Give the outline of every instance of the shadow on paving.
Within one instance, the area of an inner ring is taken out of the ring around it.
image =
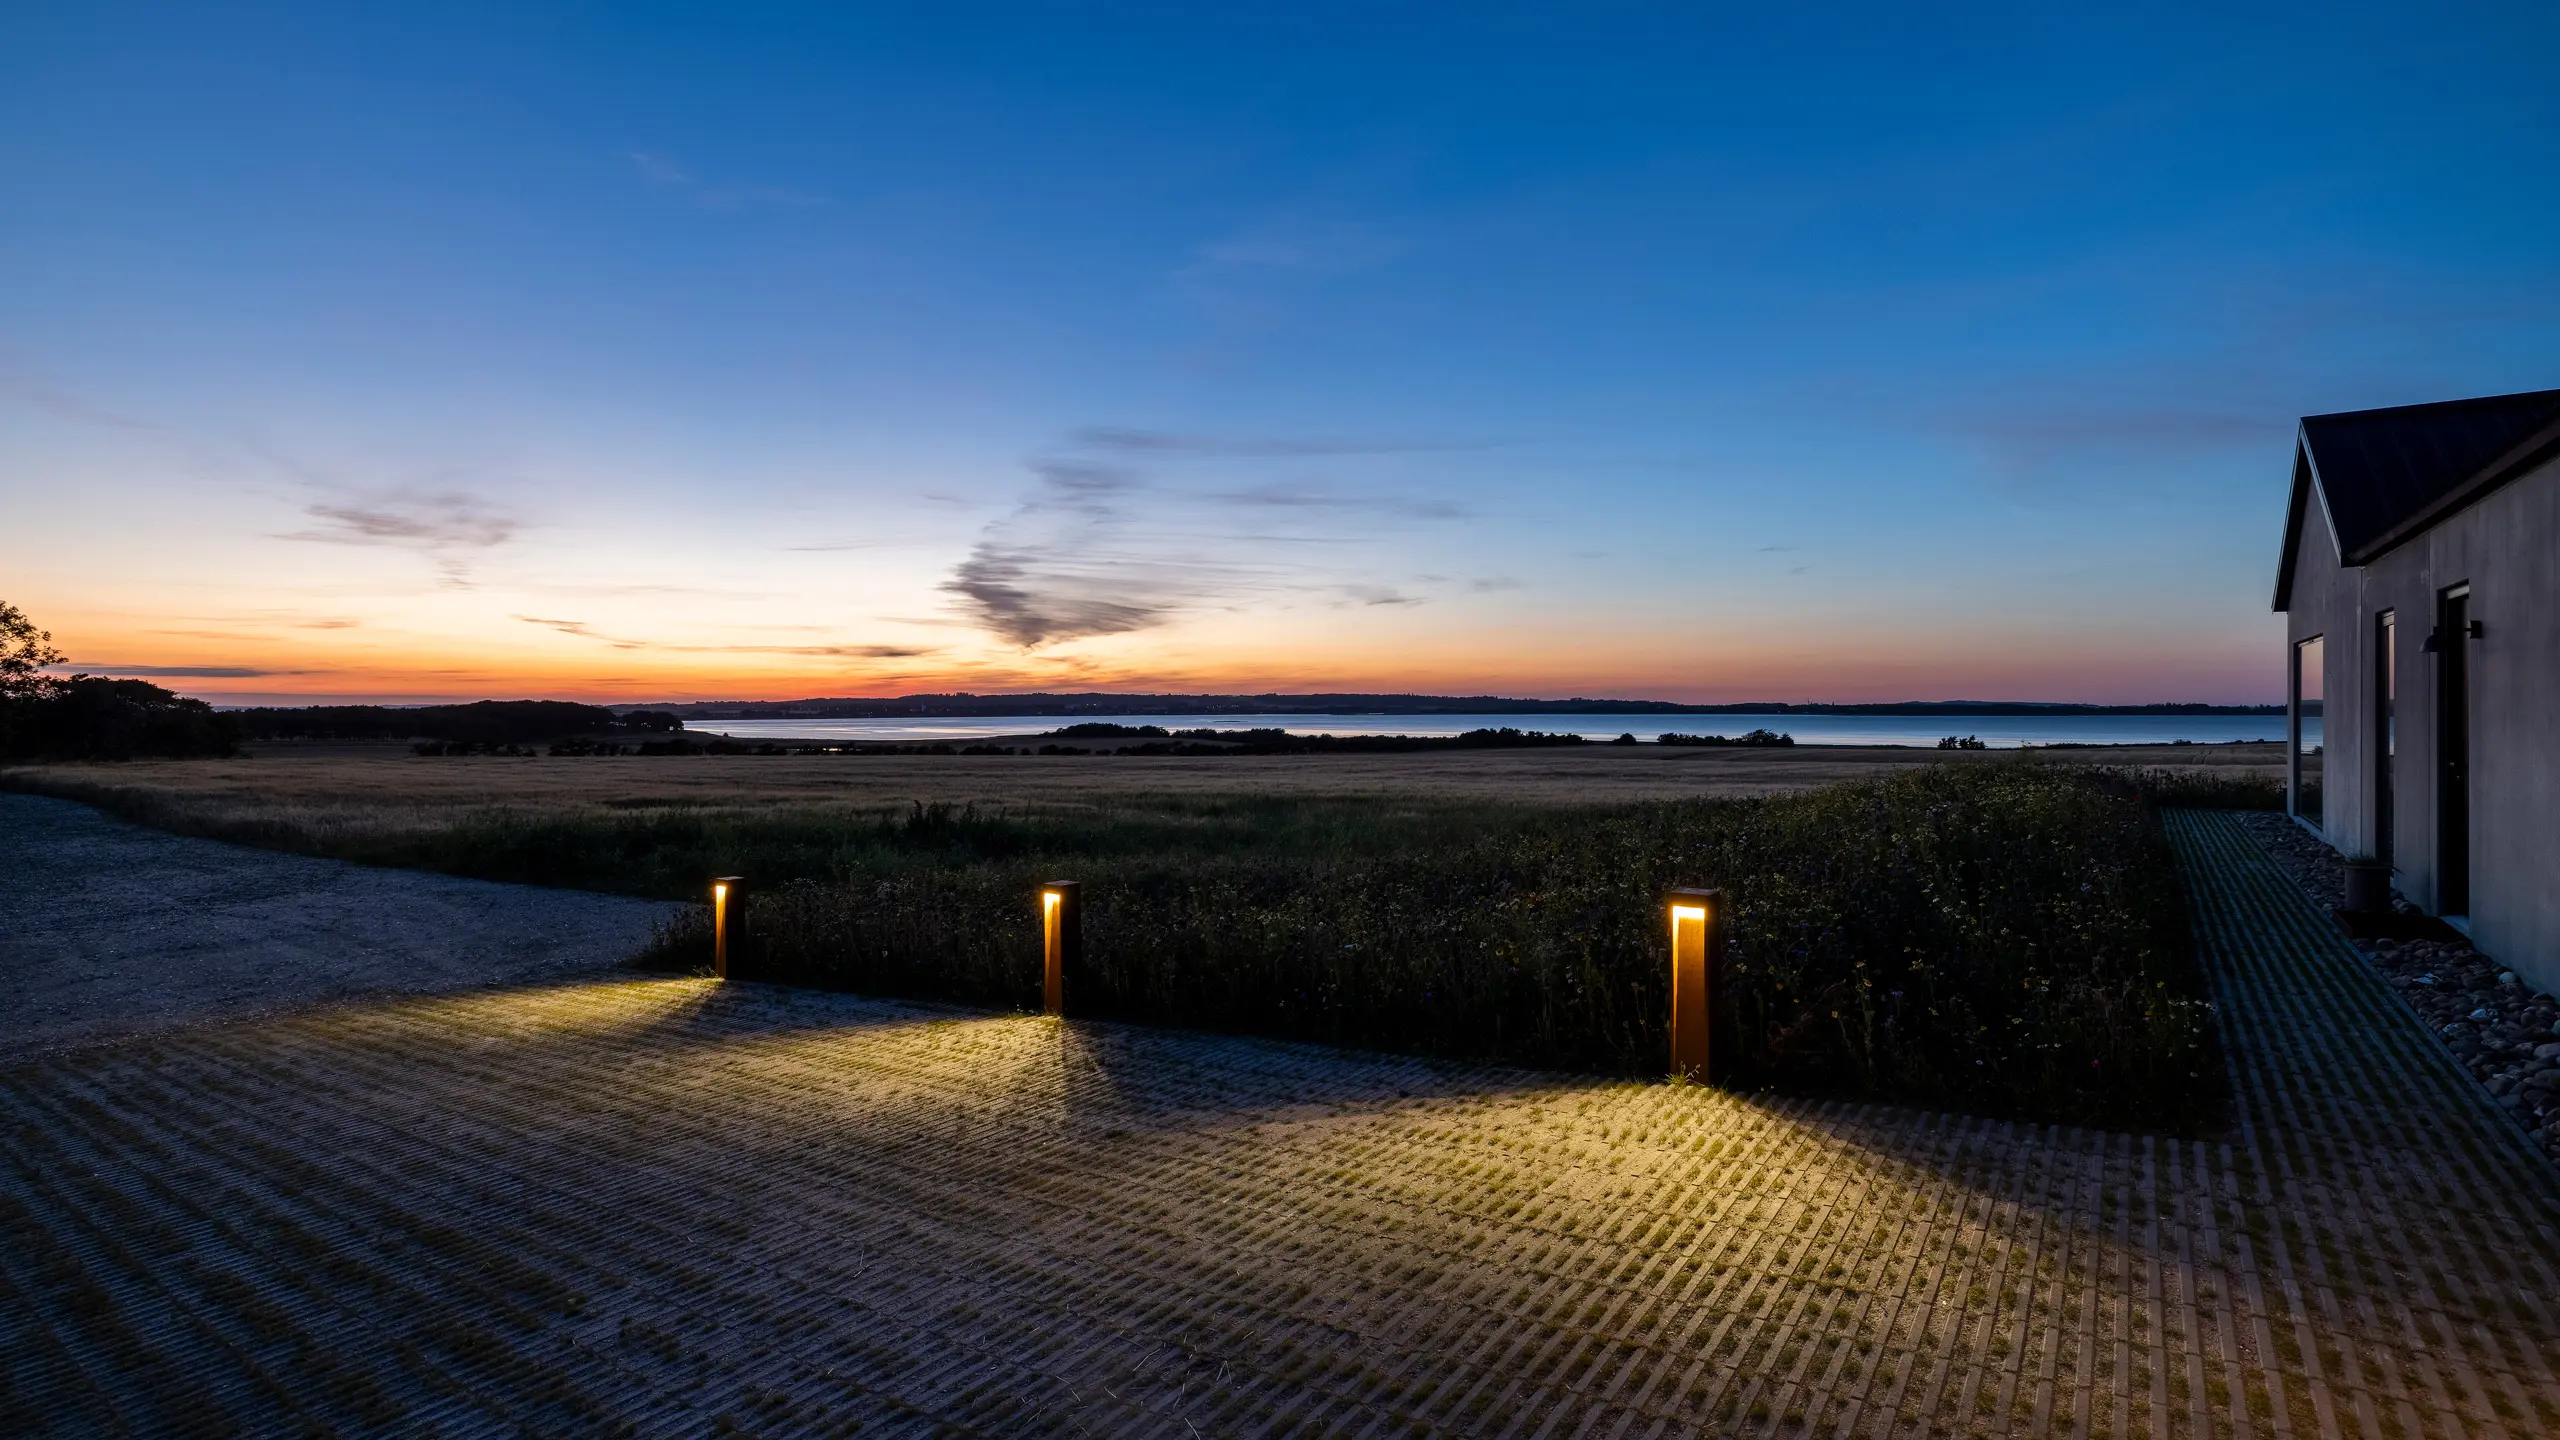
[[[538,1433],[1673,1434],[2529,1435],[2560,1430],[2553,1322],[2553,1176],[2225,817],[2173,816],[2230,1045],[2236,1129],[2208,1142],[2019,1125],[1948,1114],[1587,1080],[1255,1041],[684,980],[628,980],[382,1002],[198,1030],[0,1070],[0,1429],[41,1434]]]

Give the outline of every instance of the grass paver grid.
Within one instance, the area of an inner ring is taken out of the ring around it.
[[[2560,1293],[2560,1187],[2550,1167],[2227,817],[2173,815],[2225,1033],[2236,1107],[2230,1135],[2200,1140],[2105,1134],[1873,1106],[1637,1086],[690,981],[634,981],[383,1003],[210,1028],[0,1071],[0,1434],[519,1434],[1665,1435],[2491,1437],[2560,1433],[2551,1296]]]

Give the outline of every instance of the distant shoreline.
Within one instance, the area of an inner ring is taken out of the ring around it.
[[[1189,695],[1032,693],[1009,695],[915,695],[893,698],[835,698],[764,702],[705,702],[611,705],[616,712],[643,709],[673,712],[688,721],[729,720],[1167,716],[1212,715],[1572,715],[1576,714],[1946,716],[2263,716],[2284,714],[2283,705],[2220,705],[2168,702],[2133,705],[1968,700],[1849,703],[1801,702],[1743,702],[1708,704],[1606,699],[1528,700],[1507,697],[1350,694]]]

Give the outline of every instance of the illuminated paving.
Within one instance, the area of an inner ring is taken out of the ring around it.
[[[2019,1126],[1969,1117],[1453,1067],[1290,1046],[691,981],[624,981],[367,1005],[195,1030],[0,1071],[0,1432],[47,1434],[1329,1433],[1644,1436],[1666,1434],[2528,1435],[2559,1432],[2560,1187],[2552,1171],[2228,820],[2178,817],[2233,1052],[2239,1111],[2230,1136],[2203,1142]]]

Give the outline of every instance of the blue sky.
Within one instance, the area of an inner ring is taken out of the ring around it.
[[[1877,9],[1206,7],[148,7],[18,4],[0,23],[0,586],[82,661],[209,695],[765,697],[1047,686],[1420,689],[1703,698],[2277,699],[2280,632],[2266,612],[2293,419],[2305,413],[2560,385],[2560,10],[2521,6],[2086,15],[2055,8]]]

